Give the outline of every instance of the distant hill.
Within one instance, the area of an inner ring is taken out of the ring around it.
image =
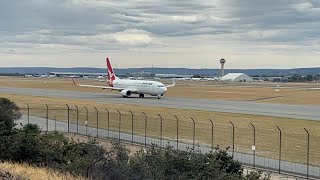
[[[44,74],[50,72],[68,72],[89,73],[106,73],[106,70],[101,68],[91,68],[87,67],[73,68],[60,68],[38,67],[9,67],[5,68],[0,68],[0,73],[3,74],[8,73],[31,74]],[[320,68],[299,68],[295,69],[226,69],[225,71],[226,73],[235,72],[243,73],[247,74],[251,76],[290,76],[296,74],[300,75],[304,75],[311,74],[311,75],[320,74]],[[220,74],[220,69],[197,69],[175,68],[130,68],[128,69],[115,69],[117,74],[122,74],[140,72],[148,72],[158,74],[172,74],[193,75],[197,74],[202,75],[207,75],[211,76]]]

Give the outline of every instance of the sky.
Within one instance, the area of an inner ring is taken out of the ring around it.
[[[7,0],[0,0],[0,67],[21,67],[28,66],[63,67],[105,67],[105,58],[109,57],[116,68],[145,67],[210,68],[220,68],[219,59],[223,58],[227,60],[225,67],[249,69],[258,68],[279,68],[320,67],[320,0],[185,0],[181,1],[169,0],[23,0],[16,1]]]

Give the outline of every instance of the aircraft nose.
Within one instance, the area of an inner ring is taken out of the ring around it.
[[[164,90],[164,93],[167,92],[167,88],[165,86],[163,90]]]

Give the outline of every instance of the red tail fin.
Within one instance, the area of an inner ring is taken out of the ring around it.
[[[109,58],[106,58],[107,65],[108,75],[108,84],[113,87],[113,82],[116,78],[115,74],[111,65]]]

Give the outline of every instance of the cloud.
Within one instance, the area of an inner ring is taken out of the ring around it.
[[[292,8],[299,12],[304,13],[308,12],[313,9],[313,4],[309,2],[304,2],[306,3],[301,3],[292,5]]]
[[[318,55],[320,36],[318,32],[320,28],[320,1],[316,0],[204,0],[186,0],[182,1],[162,0],[120,0],[116,1],[102,0],[27,0],[13,1],[5,0],[0,2],[0,53],[12,54],[23,53],[31,54],[60,53],[100,53],[106,51],[143,52],[190,54],[190,52],[210,55],[210,50],[214,49],[215,53],[232,53],[237,54],[268,53],[272,52],[290,55],[296,52],[308,54],[309,53]],[[252,47],[256,47],[254,52],[251,52]]]
[[[129,29],[122,32],[119,32],[114,34],[114,38],[119,42],[123,44],[136,45],[146,45],[151,43],[152,42],[152,38],[150,36],[148,32],[141,30],[133,29]]]

